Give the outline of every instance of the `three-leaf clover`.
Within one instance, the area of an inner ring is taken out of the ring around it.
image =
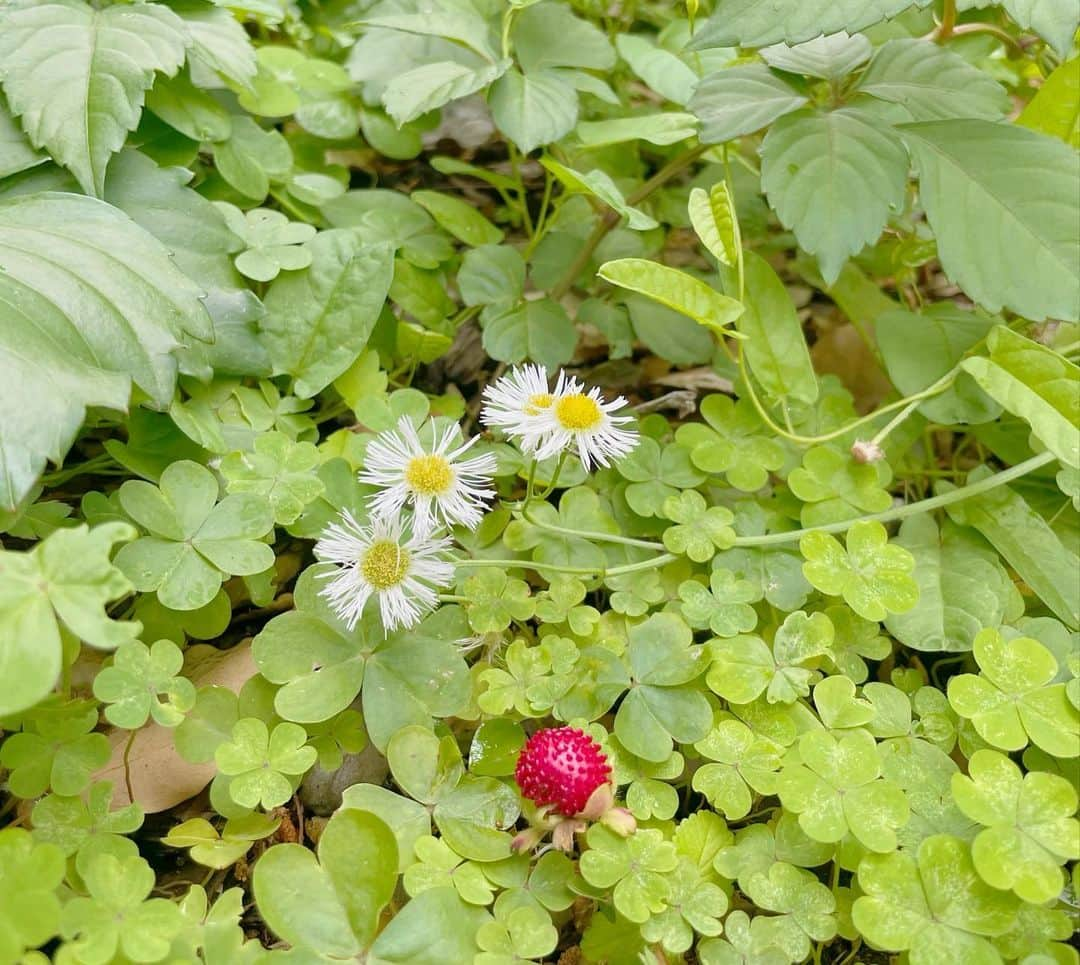
[[[15,962],[22,960],[23,952],[43,944],[56,934],[60,927],[61,906],[57,891],[65,875],[64,854],[53,844],[35,841],[29,832],[21,828],[10,827],[0,831],[0,961]]]
[[[477,697],[478,706],[487,713],[502,714],[512,707],[524,717],[534,717],[548,712],[559,699],[567,693],[575,682],[573,670],[581,652],[570,638],[548,636],[539,645],[529,646],[522,637],[514,641],[505,652],[505,668],[488,668],[480,672],[480,679],[488,688]]]
[[[301,222],[293,222],[282,212],[264,208],[256,208],[244,212],[227,202],[217,201],[216,205],[221,212],[229,229],[244,242],[245,250],[236,256],[234,262],[236,269],[246,277],[255,281],[266,282],[273,280],[281,270],[298,270],[308,267],[312,261],[312,251],[303,244],[315,237],[317,230],[314,226]]]
[[[628,751],[650,761],[665,762],[671,754],[672,742],[691,743],[704,737],[712,724],[712,709],[701,689],[691,683],[706,669],[709,653],[702,647],[693,645],[691,631],[683,620],[670,613],[658,613],[631,629],[629,634],[628,657],[631,672],[630,689],[619,707],[614,724],[614,733]]]
[[[512,965],[543,958],[553,952],[558,942],[558,931],[545,911],[532,905],[515,906],[508,904],[501,904],[496,907],[495,920],[486,922],[477,932],[476,940],[482,951],[474,960],[474,965]]]
[[[676,430],[676,439],[681,445],[690,447],[692,463],[703,471],[713,474],[725,473],[728,481],[734,488],[751,493],[765,485],[770,473],[781,468],[785,459],[783,446],[775,439],[762,433],[763,423],[749,400],[732,401],[728,396],[716,394],[705,397],[700,406],[700,413],[707,424],[689,423]]]
[[[93,690],[95,696],[108,705],[104,712],[106,718],[116,726],[132,730],[142,727],[151,715],[159,725],[174,728],[195,705],[196,691],[194,684],[180,673],[184,656],[174,642],[167,640],[158,640],[150,648],[138,640],[123,644],[114,655],[112,665],[102,669],[94,679]]]
[[[684,581],[679,587],[679,597],[683,601],[682,614],[693,628],[708,628],[719,637],[730,637],[753,630],[757,623],[757,615],[750,603],[760,598],[752,584],[745,580],[737,580],[734,574],[726,569],[714,569],[710,577],[710,585],[708,589],[695,580]]]
[[[324,493],[326,486],[316,471],[323,457],[311,442],[295,442],[282,432],[269,432],[256,437],[253,451],[239,451],[228,454],[221,462],[220,470],[226,481],[228,493],[253,493],[268,499],[276,523],[287,526],[295,523],[307,507]]]
[[[800,540],[800,549],[806,561],[802,572],[814,587],[831,596],[841,596],[856,613],[868,620],[881,621],[889,613],[901,613],[915,606],[919,598],[918,586],[912,576],[915,560],[908,550],[890,543],[884,525],[874,520],[860,520],[852,525],[846,535],[846,550],[835,537],[817,530],[806,533]]]
[[[695,490],[689,490],[667,498],[663,503],[662,515],[675,523],[664,531],[663,540],[665,547],[671,552],[687,556],[696,562],[707,562],[720,550],[728,549],[733,545],[736,535],[731,525],[734,519],[733,513],[725,507],[707,506],[705,498]]]
[[[835,897],[830,889],[817,880],[813,874],[782,861],[770,865],[768,871],[751,874],[746,881],[745,889],[748,896],[760,908],[779,913],[763,919],[762,936],[764,942],[781,948],[792,961],[802,961],[810,954],[813,942],[826,942],[835,936],[837,930]]]
[[[134,842],[122,836],[136,831],[143,824],[143,812],[137,802],[112,810],[113,784],[109,780],[92,784],[86,800],[79,796],[48,795],[35,804],[32,813],[35,838],[57,845],[67,857],[79,853],[82,859],[88,843],[93,842],[92,847],[104,850],[115,847],[123,851],[138,852]]]
[[[691,464],[689,449],[676,445],[661,446],[657,441],[648,437],[642,437],[637,448],[616,464],[618,474],[630,482],[625,491],[625,499],[634,513],[644,517],[658,516],[667,498],[677,496],[680,490],[691,489],[701,484],[706,477]]]
[[[35,714],[31,726],[35,729],[9,735],[0,746],[0,764],[11,772],[7,779],[9,789],[15,796],[26,799],[36,798],[50,788],[59,795],[77,795],[88,785],[91,775],[108,761],[110,753],[109,741],[105,735],[93,732],[97,724],[97,709],[88,701],[53,708],[43,707]]]
[[[728,820],[738,820],[750,813],[754,793],[764,795],[776,793],[777,777],[782,761],[783,748],[766,737],[757,734],[741,721],[728,717],[718,722],[706,738],[695,744],[695,749],[712,762],[703,765],[693,774],[693,788],[703,793],[712,805],[723,812]]]
[[[485,568],[466,578],[462,583],[462,592],[468,599],[467,615],[471,628],[478,633],[498,632],[505,629],[514,621],[522,622],[529,619],[533,614],[535,603],[530,594],[530,587],[525,581],[507,576],[501,569]]]
[[[418,860],[410,865],[404,872],[403,883],[408,895],[413,896],[434,888],[453,887],[462,899],[469,904],[484,906],[491,904],[494,898],[494,892],[480,865],[457,854],[442,839],[427,835],[415,840],[414,851]]]
[[[770,703],[791,703],[809,694],[810,684],[819,676],[817,672],[802,665],[829,653],[834,634],[832,623],[824,613],[807,614],[802,610],[788,615],[775,634],[771,649],[760,637],[745,635],[711,641],[709,646],[713,661],[706,679],[709,689],[735,704],[748,704],[764,692]]]
[[[538,619],[548,624],[557,624],[566,623],[573,633],[583,636],[587,636],[601,616],[593,606],[583,605],[587,590],[585,584],[578,579],[567,574],[554,574],[548,588],[536,596],[535,614]]]
[[[949,679],[948,701],[959,715],[971,721],[979,735],[992,746],[1009,751],[1021,750],[1030,742],[1056,757],[1069,758],[1080,756],[1080,740],[1076,739],[1080,714],[1068,699],[1065,683],[1052,683],[1058,671],[1058,662],[1049,650],[1033,638],[1020,637],[1007,641],[994,628],[984,628],[973,641],[973,656],[981,671],[980,675],[962,674]]]
[[[172,463],[162,474],[159,487],[141,480],[129,480],[120,487],[120,501],[125,511],[149,534],[121,548],[115,561],[139,591],[156,591],[161,604],[175,610],[192,610],[205,606],[214,598],[227,575],[252,575],[269,569],[275,561],[273,548],[260,540],[273,528],[273,516],[266,498],[249,493],[228,495],[218,503],[218,482],[208,468],[185,460]]]
[[[988,749],[976,751],[968,763],[969,776],[954,773],[951,787],[954,799],[962,812],[985,827],[972,842],[972,860],[980,876],[993,887],[1013,891],[1026,902],[1041,904],[1057,896],[1063,888],[1062,863],[1080,858],[1080,823],[1073,817],[1077,808],[1077,793],[1071,782],[1057,775],[1035,771],[1025,774],[1003,754]]]
[[[280,818],[274,818],[257,812],[228,820],[220,832],[205,818],[194,818],[183,822],[170,830],[161,842],[172,847],[189,848],[192,860],[207,867],[218,869],[230,867],[249,851],[255,841],[265,838],[274,832],[281,823]]]
[[[848,453],[824,446],[819,446],[806,451],[801,465],[789,474],[787,482],[791,490],[804,504],[801,513],[801,522],[806,527],[820,526],[856,518],[864,514],[885,511],[891,504],[891,497],[885,487],[889,480],[888,463],[859,463]]]
[[[156,883],[154,872],[144,859],[134,856],[122,859],[109,854],[95,856],[82,875],[90,896],[74,898],[63,907],[61,930],[66,940],[74,939],[78,960],[89,965],[106,965],[119,952],[134,962],[156,962],[166,957],[173,939],[184,926],[179,907],[165,898],[146,899]]]
[[[933,835],[922,842],[916,856],[906,851],[864,856],[858,867],[858,882],[864,894],[855,901],[852,912],[855,926],[874,946],[891,951],[907,951],[911,965],[978,965],[999,960],[987,937],[1001,935],[1011,929],[1016,915],[1017,901],[1010,893],[991,888],[975,871],[966,843],[949,835]]]
[[[698,945],[697,952],[701,965],[790,965],[791,958],[771,942],[773,935],[768,933],[768,917],[760,916],[751,919],[743,910],[735,910],[724,920],[724,937],[708,939]]]
[[[678,856],[674,845],[657,829],[640,829],[630,837],[623,837],[600,824],[594,824],[587,833],[589,849],[582,854],[580,861],[581,874],[589,884],[602,889],[613,888],[613,898],[616,909],[630,921],[641,923],[665,909],[671,896],[671,884],[668,876],[678,866]]]
[[[650,918],[642,926],[642,933],[647,941],[661,944],[668,953],[675,955],[688,951],[694,940],[694,935],[713,936],[720,934],[723,929],[721,920],[728,907],[727,895],[718,885],[704,878],[698,866],[688,858],[680,857],[674,872],[668,878],[670,887],[667,908]]]
[[[277,724],[271,733],[261,719],[250,717],[240,719],[233,727],[231,740],[220,745],[215,752],[215,760],[221,773],[230,777],[229,794],[236,803],[249,808],[260,806],[267,809],[283,805],[293,794],[294,781],[314,765],[318,754],[313,747],[306,746],[307,734],[303,727],[287,722]]]
[[[880,777],[881,765],[875,740],[867,730],[855,729],[836,736],[828,731],[816,730],[802,734],[798,747],[801,763],[786,766],[780,774],[778,791],[784,807],[799,816],[799,824],[811,838],[828,843],[840,841],[849,831],[863,846],[872,851],[892,852],[897,846],[895,831],[906,823],[910,814],[902,788]]]

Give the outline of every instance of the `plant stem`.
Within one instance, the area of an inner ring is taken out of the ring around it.
[[[927,396],[939,394],[947,389],[955,380],[960,371],[956,367],[916,397],[912,397],[906,406],[873,436],[870,445],[880,445],[890,433],[910,416]]]
[[[659,551],[664,549],[663,544],[653,541],[632,538],[600,532],[586,531],[579,531],[545,523],[532,517],[529,513],[529,506],[527,502],[522,509],[522,517],[531,524],[543,530],[561,535],[584,539],[593,542],[607,542]]]
[[[1054,453],[1044,452],[1008,469],[974,483],[947,493],[884,511],[837,523],[782,533],[736,538],[734,546],[739,547],[778,545],[796,542],[804,535],[810,532],[837,533],[847,531],[855,522],[864,521],[891,522],[948,506],[992,490],[1030,473],[1056,460]]]
[[[566,271],[550,291],[550,297],[556,301],[565,296],[587,264],[593,253],[603,239],[619,222],[621,216],[614,209],[608,209],[601,216],[599,221]],[[673,177],[689,166],[709,149],[710,145],[697,145],[670,161],[626,198],[627,204],[634,205],[643,200]]]
[[[934,38],[937,43],[945,43],[953,34],[956,27],[957,13],[956,0],[943,0],[943,9],[942,18],[935,32]]]

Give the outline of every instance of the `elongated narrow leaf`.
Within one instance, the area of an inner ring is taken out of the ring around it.
[[[606,172],[598,168],[583,173],[561,164],[545,156],[540,162],[570,191],[589,194],[602,200],[621,215],[626,217],[629,227],[635,230],[648,230],[657,226],[656,220],[635,207],[629,205],[616,184]]]
[[[718,71],[708,75],[699,82],[688,106],[702,123],[701,140],[705,143],[720,143],[759,130],[778,118],[805,105],[808,99],[762,64],[747,64]]]
[[[389,246],[365,244],[362,232],[350,229],[322,231],[309,245],[314,260],[304,271],[282,274],[272,285],[265,299],[267,314],[261,325],[276,370],[295,376],[297,394],[308,399],[344,372],[364,349],[386,298],[393,275],[393,256]]]
[[[620,34],[616,39],[616,46],[619,53],[635,73],[652,89],[670,101],[682,105],[687,104],[698,81],[698,77],[691,68],[674,54],[658,46],[646,37],[635,34]]]
[[[854,107],[823,113],[806,110],[784,117],[771,128],[762,145],[762,186],[782,222],[793,230],[803,249],[818,256],[822,274],[828,285],[835,281],[845,261],[879,237],[891,211],[903,206],[909,160],[902,144],[891,129]]]
[[[702,281],[679,270],[646,259],[626,258],[605,263],[597,272],[601,277],[615,285],[644,295],[695,320],[700,324],[719,332],[732,324],[743,312],[742,303],[716,291]],[[724,330],[723,334],[739,334]]]
[[[1080,470],[1080,368],[1046,347],[1000,326],[990,333],[988,340],[990,358],[976,357],[964,360],[963,367],[987,393],[1004,407],[1029,422],[1033,434],[1066,466]]]
[[[172,354],[185,335],[205,340],[212,337],[211,323],[200,301],[200,289],[178,271],[163,246],[116,208],[84,196],[51,193],[22,196],[0,203],[0,369],[5,375],[0,381],[0,508],[12,509],[29,490],[48,458],[59,462],[74,439],[89,405],[125,409],[132,380],[159,406],[167,405],[173,394],[177,364]]]
[[[852,33],[898,15],[913,6],[923,8],[930,6],[934,0],[812,0],[775,0],[765,3],[760,0],[720,0],[710,18],[694,37],[691,45],[693,49],[730,46],[759,47],[780,42],[800,43],[822,35],[842,31]]]
[[[466,11],[463,4],[458,10],[444,11],[429,9],[422,13],[402,13],[371,17],[360,22],[363,27],[379,27],[424,36],[439,37],[464,46],[490,62],[494,62],[496,58],[491,42],[493,38],[487,23],[482,17]]]
[[[939,256],[946,272],[977,302],[993,312],[1005,307],[1035,321],[1050,316],[1073,321],[1080,317],[1080,198],[1076,187],[1080,172],[1080,159],[1074,151],[1056,139],[1020,127],[977,120],[959,120],[900,125],[914,156],[919,171],[921,200],[937,239]]]
[[[0,17],[0,74],[12,113],[22,118],[23,126],[35,146],[46,149],[57,161],[72,170],[85,192],[101,197],[108,159],[122,147],[127,133],[138,125],[146,90],[152,85],[155,71],[173,76],[182,64],[189,39],[182,21],[165,5],[154,3],[108,6],[98,10],[78,0],[48,0],[42,4],[14,7]]]
[[[1080,559],[1074,551],[1066,547],[1044,519],[1014,490],[1008,487],[1000,487],[950,506],[947,511],[955,521],[979,530],[1023,580],[1066,625],[1074,629],[1080,626],[1080,582],[1075,578],[1080,569]],[[991,474],[989,469],[981,467],[969,475],[968,484],[975,482]]]
[[[692,226],[706,248],[724,265],[733,267],[737,264],[741,241],[739,225],[732,198],[726,182],[720,181],[707,192],[700,188],[692,189],[688,204],[688,211]]]
[[[911,517],[905,521],[894,543],[910,551],[916,560],[914,576],[919,585],[919,602],[904,614],[889,614],[885,622],[888,629],[901,643],[916,650],[961,652],[970,650],[975,636],[983,627],[1000,627],[1016,592],[996,555],[972,529],[947,522],[940,531],[932,516],[928,514]]]
[[[543,70],[526,74],[511,69],[492,86],[489,101],[493,119],[500,130],[516,144],[525,154],[540,146],[559,140],[573,128],[578,118],[578,96],[573,87],[555,71]]]
[[[576,134],[584,146],[592,148],[640,139],[661,146],[673,144],[693,136],[697,130],[697,120],[692,114],[673,112],[582,123],[577,125]]]
[[[811,403],[817,399],[819,389],[807,346],[791,297],[781,280],[765,260],[753,252],[745,252],[744,257],[746,310],[738,321],[738,328],[747,338],[744,349],[752,373],[768,395],[775,400],[791,399]]]
[[[860,92],[904,107],[915,122],[962,117],[995,120],[1003,116],[1010,106],[1008,94],[997,82],[956,54],[930,41],[917,39],[894,39],[878,48],[858,87]]]

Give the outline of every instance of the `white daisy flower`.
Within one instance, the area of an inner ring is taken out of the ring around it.
[[[329,600],[334,610],[352,630],[360,619],[366,604],[372,596],[377,596],[384,633],[417,624],[425,614],[436,608],[438,601],[437,587],[449,586],[453,578],[454,566],[441,557],[451,544],[448,538],[431,538],[417,534],[403,535],[400,521],[375,518],[370,526],[363,526],[345,509],[336,523],[329,525],[315,546],[315,554],[320,560],[337,564],[337,569],[319,575],[330,581],[319,594]]]
[[[559,386],[553,392],[549,387],[547,370],[542,365],[526,365],[514,369],[483,390],[485,404],[481,413],[481,421],[487,426],[500,428],[518,442],[525,453],[532,453],[543,440],[544,428],[539,419],[554,403]],[[560,387],[565,377],[560,374]]]
[[[396,518],[409,503],[414,511],[413,531],[419,535],[427,535],[444,525],[448,527],[459,524],[474,530],[481,521],[485,507],[484,500],[494,497],[495,493],[489,486],[497,465],[494,455],[488,454],[470,459],[461,458],[479,437],[453,449],[456,427],[451,424],[430,450],[423,445],[411,421],[404,416],[399,422],[397,431],[390,430],[380,434],[367,446],[364,469],[359,476],[360,481],[380,487],[381,491],[372,497],[373,515],[385,518]]]
[[[633,416],[612,414],[628,404],[621,396],[610,402],[604,400],[598,388],[592,387],[586,392],[583,384],[573,377],[566,378],[561,374],[550,406],[537,416],[536,421],[542,440],[535,450],[535,457],[540,460],[552,457],[569,448],[575,448],[584,467],[589,470],[593,465],[608,466],[610,461],[626,455],[638,445],[639,437],[636,431],[619,427],[634,421]]]

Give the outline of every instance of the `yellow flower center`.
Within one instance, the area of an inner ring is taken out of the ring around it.
[[[592,398],[580,393],[576,393],[562,397],[554,403],[554,412],[558,421],[563,428],[572,431],[588,430],[596,427],[603,420],[603,414],[599,406]]]
[[[406,483],[414,493],[426,496],[436,496],[444,493],[452,487],[454,476],[450,464],[443,456],[436,454],[425,454],[411,458],[407,465],[404,474]]]
[[[528,415],[538,415],[541,411],[551,407],[553,400],[553,396],[549,393],[541,393],[530,396],[525,407],[525,413]]]
[[[407,574],[410,560],[409,553],[392,540],[380,540],[373,543],[363,557],[360,563],[361,573],[366,582],[377,590],[387,590],[401,583]]]

